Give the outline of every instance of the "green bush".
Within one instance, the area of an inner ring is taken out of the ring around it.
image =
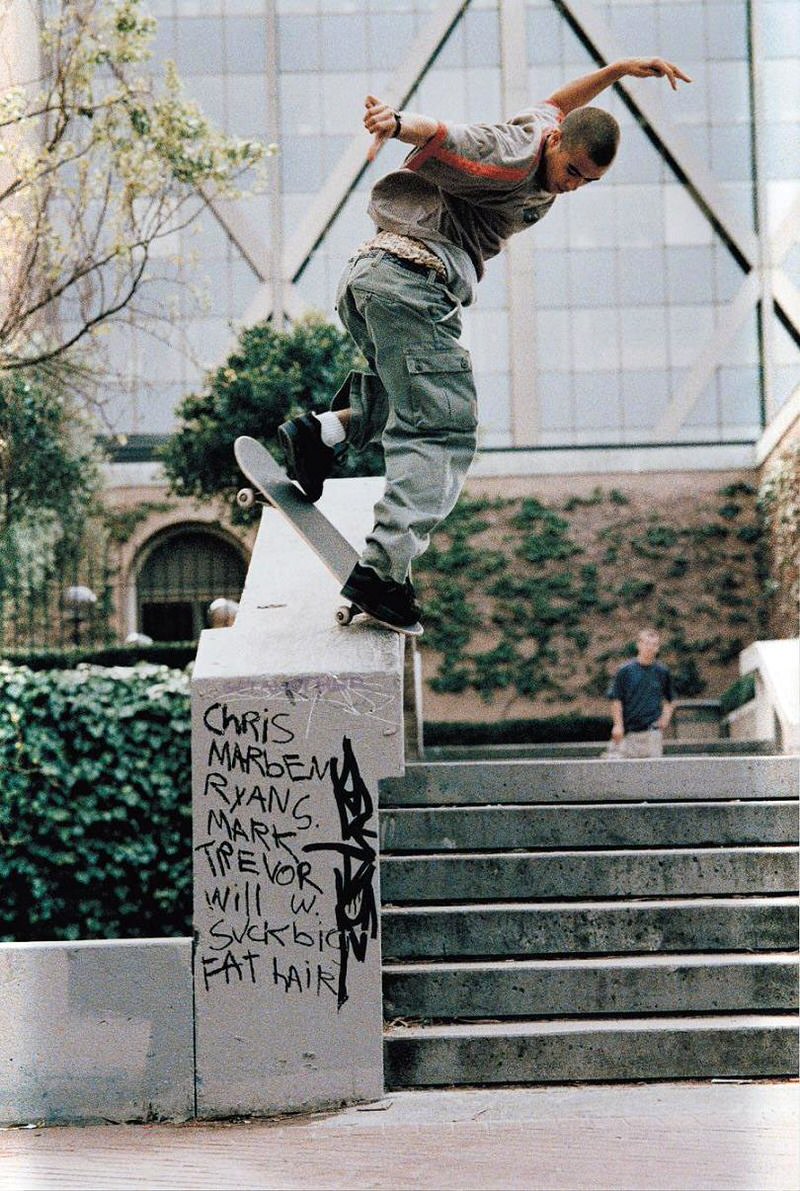
[[[726,689],[720,697],[720,710],[723,715],[728,714],[755,698],[755,674],[752,672],[742,676]]]
[[[122,645],[98,647],[91,646],[61,649],[11,649],[3,651],[1,659],[13,665],[25,666],[33,670],[71,670],[81,664],[93,664],[99,666],[131,666],[144,662],[181,669],[193,661],[197,650],[197,641],[180,642],[158,642],[151,645]]]
[[[424,723],[424,743],[430,747],[457,745],[479,745],[588,742],[607,741],[611,730],[611,716],[558,715],[539,719],[513,719],[495,723],[478,723],[443,721]]]
[[[117,670],[83,666],[71,671],[40,671],[0,663],[0,913],[0,939],[24,941],[55,939],[180,936],[191,932],[191,814],[189,684],[187,674],[152,664]]]

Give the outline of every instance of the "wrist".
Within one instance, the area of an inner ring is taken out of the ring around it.
[[[393,114],[395,122],[395,127],[391,135],[390,139],[396,139],[400,137],[403,130],[402,123],[402,119],[403,113],[394,109]]]

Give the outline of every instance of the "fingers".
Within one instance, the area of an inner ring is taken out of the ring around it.
[[[375,135],[371,144],[367,152],[367,160],[371,162],[374,161],[377,155],[389,137],[383,136]]]
[[[692,79],[676,66],[671,63],[659,58],[655,58],[645,62],[644,67],[644,73],[667,78],[673,90],[677,90],[678,80],[690,83]]]
[[[368,94],[365,99],[365,113],[363,119],[363,123],[366,129],[373,137],[372,143],[367,153],[367,160],[373,161],[385,142],[393,136],[396,128],[396,123],[394,109],[377,98]]]

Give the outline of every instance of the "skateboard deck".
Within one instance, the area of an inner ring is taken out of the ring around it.
[[[238,465],[245,476],[271,506],[281,513],[339,583],[344,584],[359,558],[357,551],[324,515],[287,476],[268,450],[256,440],[248,436],[241,436],[234,441],[234,453]],[[364,612],[356,605],[346,605],[337,609],[336,618],[341,625],[347,625],[359,614],[371,621],[403,635],[419,636],[422,632],[422,625],[416,624],[405,627],[396,626]],[[249,507],[257,501],[253,489],[243,488],[237,494],[237,503],[243,507]]]

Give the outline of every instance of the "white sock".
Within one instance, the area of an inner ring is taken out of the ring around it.
[[[332,447],[345,440],[346,436],[345,429],[341,421],[333,411],[328,411],[321,414],[313,414],[320,421],[322,442],[325,446]]]

